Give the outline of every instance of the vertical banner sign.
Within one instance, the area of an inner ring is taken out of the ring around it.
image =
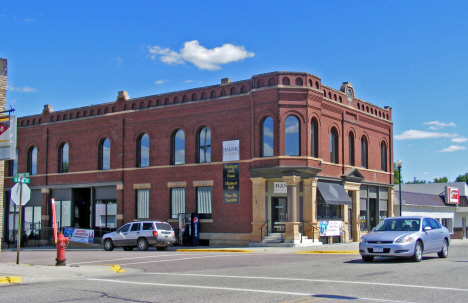
[[[0,116],[0,160],[10,160],[16,158],[16,147],[17,139],[16,141],[17,131],[16,127],[17,123],[17,117],[12,115],[8,116]]]
[[[51,199],[52,217],[52,221],[54,237],[55,243],[57,243],[57,232],[56,215],[55,206],[55,202],[54,198]]]
[[[229,164],[224,164],[223,167],[223,203],[239,203],[239,163],[233,163]]]
[[[192,227],[192,245],[194,246],[198,246],[199,244],[199,214],[197,213],[192,213],[192,223],[191,221]]]

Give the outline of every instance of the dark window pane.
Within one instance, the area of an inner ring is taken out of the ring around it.
[[[139,165],[141,167],[148,167],[149,165],[150,150],[149,143],[149,137],[147,134],[143,134],[140,139],[140,143],[139,147],[140,149],[139,154],[140,158]]]
[[[311,141],[311,157],[313,157],[317,158],[318,156],[318,124],[316,120],[314,119],[312,119],[311,128],[311,135],[310,133]]]
[[[298,119],[294,116],[288,116],[285,121],[285,155],[288,156],[299,156],[299,123]]]
[[[182,130],[178,130],[174,135],[173,140],[173,157],[172,164],[185,164],[185,135],[183,131]]]
[[[199,163],[210,163],[211,161],[211,132],[209,128],[207,127],[203,127],[199,134]]]
[[[262,147],[261,145],[262,153],[262,157],[269,157],[273,156],[273,120],[271,117],[267,117],[264,121],[262,125]]]

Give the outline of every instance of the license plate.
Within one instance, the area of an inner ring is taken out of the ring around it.
[[[374,254],[375,253],[383,252],[383,247],[374,247],[373,250]]]

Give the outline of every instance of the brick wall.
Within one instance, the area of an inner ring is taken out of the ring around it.
[[[365,181],[386,185],[393,184],[392,167],[393,159],[391,109],[381,108],[356,98],[349,101],[343,91],[335,90],[321,85],[320,78],[306,73],[287,73],[280,72],[254,76],[248,80],[178,92],[132,99],[121,93],[115,102],[57,112],[46,106],[41,114],[18,119],[18,172],[26,172],[28,148],[36,145],[38,153],[38,176],[31,176],[31,186],[43,186],[107,182],[123,182],[123,187],[118,196],[118,213],[123,215],[123,223],[135,219],[135,184],[150,183],[150,218],[167,221],[170,216],[170,191],[167,186],[168,182],[187,182],[186,193],[186,212],[196,211],[196,189],[193,185],[194,181],[212,180],[213,223],[202,223],[203,232],[216,232],[245,233],[251,232],[252,210],[252,188],[249,169],[256,167],[289,166],[310,166],[323,169],[319,177],[339,178],[350,169],[356,168],[365,176]],[[241,204],[222,204],[222,141],[240,140],[240,186]],[[291,114],[300,120],[300,157],[284,157],[284,121]],[[204,126],[210,127],[212,138],[212,164],[197,164],[197,133]],[[260,158],[261,126],[264,117],[272,117],[274,126],[274,158]],[[171,166],[171,137],[178,128],[185,132],[185,165]],[[137,139],[143,132],[150,136],[150,168],[136,168]],[[98,149],[102,138],[109,138],[111,145],[111,170],[98,172]],[[310,124],[313,116],[319,121],[319,153],[317,158],[310,158]],[[329,139],[331,127],[337,127],[339,140],[339,164],[330,163]],[[60,145],[65,142],[69,144],[69,174],[58,174],[58,158]],[[361,168],[360,140],[362,136],[367,136],[369,148],[369,164],[367,169]],[[380,144],[384,140],[387,144],[388,173],[380,171]],[[351,130],[355,136],[355,167],[349,167],[349,152],[348,135]],[[12,186],[12,179],[7,177],[6,186]],[[207,95],[207,99],[199,100],[203,94]],[[290,85],[281,85],[288,82],[284,78],[289,78]]]
[[[7,77],[7,73],[6,68],[7,60],[0,58],[0,111],[4,111],[6,106],[6,95]],[[4,185],[5,165],[5,161],[0,161],[0,219],[0,238],[3,240],[4,213],[4,209],[3,205],[4,201]],[[0,241],[0,252],[1,250],[1,244],[3,241]]]

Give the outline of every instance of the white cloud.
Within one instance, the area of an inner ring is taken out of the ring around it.
[[[446,123],[437,121],[433,121],[431,122],[425,122],[422,124],[427,125],[432,125],[429,128],[429,129],[434,130],[449,126],[451,127],[455,127],[456,126],[454,122]]]
[[[185,42],[179,53],[176,52],[168,48],[161,48],[160,46],[148,47],[150,54],[150,58],[156,59],[157,54],[162,62],[169,64],[185,64],[185,62],[189,62],[201,69],[212,70],[217,70],[221,69],[220,65],[243,60],[243,59],[256,56],[253,52],[245,50],[244,46],[238,46],[231,44],[224,44],[220,47],[216,47],[212,49],[208,49],[200,45],[197,40]]]
[[[184,83],[188,83],[195,82],[195,80],[185,80]]]
[[[430,132],[415,130],[408,130],[399,135],[393,137],[397,140],[419,139],[436,138],[446,137],[450,138],[459,136],[456,134],[445,133],[437,132]]]
[[[121,57],[117,57],[113,58],[110,60],[117,61],[119,67],[121,67],[122,59]]]
[[[428,172],[424,172],[421,174],[426,174],[424,175],[430,174]]]
[[[24,92],[27,93],[31,92],[35,92],[36,90],[37,89],[33,88],[26,86],[21,87],[23,88],[17,87],[13,87],[15,86],[8,85],[7,88],[10,91]]]
[[[452,145],[438,152],[452,152],[460,150],[466,150],[466,147],[460,146]]]
[[[460,138],[455,138],[451,139],[452,142],[461,143],[467,142],[468,140],[468,138],[458,137]]]
[[[154,84],[160,85],[168,81],[166,80],[158,80],[154,82],[156,83]]]

